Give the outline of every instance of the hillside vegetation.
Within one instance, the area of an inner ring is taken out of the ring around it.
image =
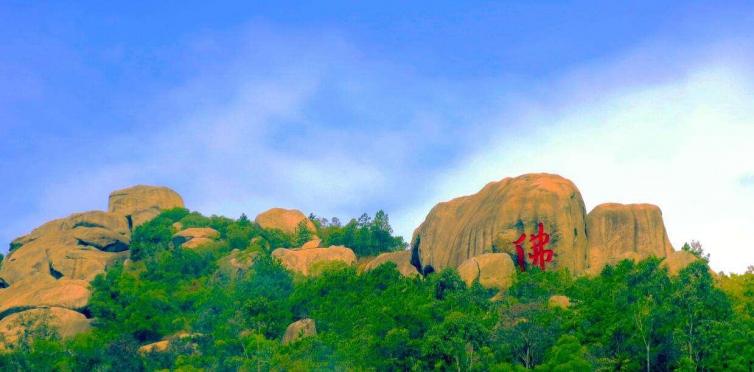
[[[94,319],[93,330],[63,341],[50,327],[30,327],[0,358],[1,370],[110,370],[131,371],[165,369],[188,370],[426,370],[501,371],[525,369],[571,371],[598,370],[747,370],[754,359],[754,274],[715,277],[702,259],[672,277],[657,257],[608,265],[596,276],[573,276],[567,270],[541,272],[535,268],[518,274],[512,287],[503,293],[481,287],[478,282],[468,287],[451,267],[424,276],[403,277],[390,262],[368,272],[338,262],[323,266],[318,274],[306,277],[286,270],[270,253],[276,248],[296,246],[312,237],[305,227],[292,234],[261,227],[244,216],[237,220],[220,217],[207,217],[178,208],[167,211],[133,231],[129,260],[99,275],[92,283],[93,293],[85,313]],[[405,249],[403,240],[393,236],[386,214],[380,212],[373,218],[363,216],[344,225],[310,216],[324,245],[343,245],[353,248],[358,257]],[[221,234],[217,240],[193,249],[184,249],[173,242],[175,222],[184,227],[210,227]],[[281,341],[288,325],[302,318],[316,321],[316,334],[285,343]],[[247,269],[229,265],[229,256],[253,259]],[[161,342],[163,347],[143,347]]]

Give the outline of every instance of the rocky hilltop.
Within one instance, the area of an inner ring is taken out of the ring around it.
[[[112,265],[127,258],[131,234],[134,228],[157,216],[162,210],[184,206],[182,198],[175,192],[167,188],[141,185],[113,192],[109,198],[108,211],[93,211],[78,213],[46,223],[12,242],[10,251],[0,267],[0,333],[12,338],[15,333],[15,320],[27,314],[46,319],[52,325],[66,325],[58,328],[63,337],[89,328],[89,321],[84,314],[91,293],[89,282]]]
[[[551,261],[546,262],[547,269],[568,268],[573,274],[598,273],[605,264],[614,263],[626,258],[637,259],[653,256],[663,258],[677,255],[671,261],[690,262],[687,252],[675,252],[669,241],[660,210],[657,206],[646,204],[625,205],[619,204],[603,204],[586,213],[583,199],[577,187],[570,181],[558,175],[541,173],[524,175],[489,183],[476,194],[461,197],[436,205],[414,233],[411,246],[413,264],[424,273],[450,267],[457,268],[466,260],[489,253],[499,252],[511,255],[517,263],[519,258],[514,242],[523,237],[524,262],[531,266],[531,236],[537,232],[540,222],[549,238],[545,248],[552,251]]]
[[[647,204],[601,204],[587,214],[582,196],[573,182],[560,176],[542,173],[524,175],[489,183],[476,194],[461,197],[436,205],[414,233],[409,251],[387,252],[375,257],[357,257],[352,249],[342,246],[322,247],[315,224],[299,210],[274,208],[259,214],[255,220],[257,226],[270,231],[276,230],[291,235],[304,228],[309,231],[310,240],[295,248],[276,248],[270,255],[289,271],[305,277],[317,275],[320,267],[334,264],[351,266],[363,261],[360,272],[373,270],[388,262],[394,264],[403,276],[417,277],[447,268],[456,268],[464,282],[469,286],[476,282],[503,292],[514,283],[518,270],[539,266],[552,270],[564,268],[575,274],[598,274],[604,266],[627,258],[637,260],[652,256],[665,258],[664,265],[674,274],[697,259],[688,252],[676,252],[670,244],[659,207]],[[181,196],[169,188],[139,185],[110,193],[108,211],[88,211],[48,222],[12,242],[10,252],[0,266],[0,336],[11,342],[18,335],[19,320],[29,315],[45,321],[65,337],[90,329],[90,321],[87,307],[91,295],[90,280],[128,257],[132,233],[136,227],[148,222],[165,210],[185,206]],[[208,227],[184,227],[178,221],[172,225],[172,244],[183,249],[194,249],[221,240],[220,232]],[[217,262],[227,277],[237,277],[254,263],[257,252],[234,250]],[[532,262],[532,244],[541,227],[544,250],[541,263]],[[552,302],[567,308],[567,300],[555,298]]]

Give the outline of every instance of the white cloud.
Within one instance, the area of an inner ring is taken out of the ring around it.
[[[676,249],[691,239],[699,239],[710,254],[713,269],[740,272],[754,262],[751,234],[754,229],[754,190],[744,188],[742,180],[754,171],[754,72],[741,64],[703,59],[703,63],[675,62],[664,68],[676,69],[670,78],[642,83],[606,85],[600,78],[601,74],[612,76],[619,72],[627,76],[641,76],[641,69],[623,62],[593,69],[589,79],[576,78],[572,75],[554,85],[559,87],[545,96],[519,97],[519,119],[514,119],[515,131],[501,125],[501,121],[512,116],[509,109],[487,122],[490,128],[503,128],[488,135],[491,140],[439,178],[431,200],[401,215],[402,232],[406,233],[421,221],[431,205],[438,201],[475,192],[489,181],[519,174],[544,171],[560,174],[574,181],[580,189],[589,209],[602,202],[649,202],[661,206],[670,238]],[[658,53],[651,49],[642,52]]]

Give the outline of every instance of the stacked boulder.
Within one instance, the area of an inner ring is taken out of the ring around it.
[[[113,192],[110,196],[108,211],[94,211],[79,213],[46,223],[26,235],[16,239],[11,244],[11,250],[0,268],[0,332],[7,340],[15,338],[21,320],[29,317],[46,319],[47,323],[58,328],[61,336],[68,336],[87,329],[89,321],[84,314],[91,293],[89,282],[109,267],[127,258],[131,234],[134,228],[155,217],[161,210],[184,206],[181,197],[173,191],[164,187],[137,186]]]
[[[440,203],[431,210],[422,224],[415,230],[411,244],[412,264],[425,274],[448,267],[458,268],[465,281],[479,280],[483,285],[499,288],[508,284],[511,273],[510,262],[529,267],[534,264],[529,256],[532,252],[532,236],[538,233],[539,224],[549,236],[545,249],[552,251],[551,260],[548,253],[544,255],[547,270],[566,269],[575,274],[597,274],[607,264],[613,264],[625,258],[638,260],[651,256],[665,258],[665,264],[673,275],[696,259],[687,252],[675,252],[669,241],[660,210],[657,206],[646,204],[601,204],[587,214],[582,196],[576,186],[570,181],[558,175],[541,173],[524,175],[490,183],[477,193]],[[491,265],[489,254],[504,254],[508,259],[498,259],[499,263]],[[501,273],[485,277],[483,266],[496,269]],[[520,255],[515,243],[519,241],[524,255]]]

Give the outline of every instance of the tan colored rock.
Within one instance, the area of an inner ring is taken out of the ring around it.
[[[124,251],[130,242],[130,232],[125,218],[111,213],[95,211],[76,214],[49,222],[34,230],[29,234],[14,240],[15,249],[7,256],[0,270],[0,278],[10,285],[28,276],[43,275],[60,278],[91,280],[98,274],[104,272],[106,268],[123,259],[128,253]]]
[[[186,249],[192,249],[212,242],[220,236],[219,232],[211,228],[188,228],[174,234],[172,239],[174,244],[179,245]]]
[[[549,306],[553,308],[558,308],[567,309],[570,305],[570,301],[569,297],[562,295],[554,295],[549,298],[548,302],[548,306]]]
[[[245,272],[250,269],[259,253],[258,251],[245,250],[241,251],[237,249],[234,249],[226,256],[218,260],[218,267],[219,271],[231,279],[235,279],[241,276]]]
[[[586,216],[584,203],[579,191],[571,181],[557,175],[543,174],[529,174],[490,183],[474,195],[460,197],[435,206],[414,233],[411,246],[417,264],[424,271],[438,271],[446,267],[456,267],[469,258],[492,252],[493,245],[504,252],[515,254],[514,241],[523,233],[527,234],[527,240],[524,246],[526,253],[531,253],[528,236],[535,233],[539,222],[543,223],[545,233],[550,234],[552,241],[545,247],[554,251],[553,261],[546,264],[546,269],[568,268],[575,273],[583,272],[587,266]]]
[[[304,249],[317,248],[319,247],[321,243],[321,239],[317,238],[315,238],[303,244],[301,248]]]
[[[306,225],[312,233],[316,232],[316,228],[312,221],[307,218],[301,211],[294,209],[273,208],[259,214],[255,219],[255,222],[265,229],[278,229],[288,234],[294,234],[298,225],[301,221],[305,221]]]
[[[682,251],[674,251],[663,260],[662,265],[668,268],[669,275],[678,275],[679,272],[688,266],[692,263],[697,261],[700,259],[691,253],[686,251],[680,250]]]
[[[283,266],[290,270],[307,276],[316,273],[312,269],[323,264],[334,262],[341,262],[347,265],[353,265],[356,261],[356,257],[352,250],[348,248],[340,246],[332,246],[328,248],[293,249],[279,248],[272,252],[272,256],[276,258],[281,262]]]
[[[652,256],[663,258],[673,252],[673,248],[668,238],[660,209],[656,205],[644,204],[625,204],[610,203],[596,206],[587,216],[587,229],[589,236],[589,264],[591,272],[597,273],[607,264],[615,264],[624,259],[640,260]]]
[[[112,192],[109,197],[108,211],[127,217],[131,222],[131,227],[134,228],[152,219],[164,210],[181,207],[185,207],[183,200],[179,194],[169,188],[140,185]]]
[[[203,336],[199,333],[190,333],[185,331],[181,331],[177,333],[166,337],[162,340],[141,346],[138,350],[140,353],[145,354],[155,352],[163,352],[167,351],[172,343],[176,341],[188,338],[192,338],[198,336]],[[192,346],[197,347],[193,343]]]
[[[68,338],[80,333],[88,331],[91,327],[90,322],[83,314],[67,309],[56,307],[40,308],[27,310],[15,313],[5,317],[0,320],[0,339],[7,345],[15,343],[26,332],[30,332],[34,335],[34,330],[41,331],[39,327],[44,325],[56,333],[62,338]],[[0,349],[2,349],[2,342],[0,342]]]
[[[0,300],[0,317],[9,310],[39,307],[58,307],[72,309],[80,309],[86,306],[91,293],[90,287],[88,281],[80,280],[64,279],[56,280],[48,276],[40,275],[26,278],[18,282],[3,290]]]
[[[458,268],[458,272],[460,276],[468,286],[472,285],[474,281],[479,280],[480,284],[487,288],[495,288],[503,291],[508,289],[513,283],[516,273],[516,269],[510,256],[505,253],[487,253],[469,259],[463,262]]]
[[[306,318],[308,319],[302,319],[290,324],[287,328],[283,337],[282,342],[284,344],[288,344],[296,341],[306,337],[316,336],[317,333],[316,328],[316,324],[314,320]]]
[[[167,351],[170,345],[170,340],[162,340],[144,345],[138,348],[138,352],[145,354],[155,352],[163,352]]]
[[[402,276],[411,277],[420,275],[417,269],[411,263],[411,251],[400,251],[398,252],[389,252],[381,254],[367,263],[364,267],[364,271],[370,271],[388,262],[393,262]]]

